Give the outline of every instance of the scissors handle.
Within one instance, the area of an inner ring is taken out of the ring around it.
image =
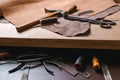
[[[102,21],[111,25],[115,25],[117,24],[113,21],[104,19],[103,21],[102,19]]]
[[[101,20],[100,26],[104,28],[111,28],[111,25],[116,25],[116,23],[110,20]]]

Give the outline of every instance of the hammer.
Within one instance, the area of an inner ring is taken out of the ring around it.
[[[37,20],[27,24],[19,27],[18,29],[17,27],[17,31],[20,32],[25,31],[25,30],[30,28],[36,25],[41,23],[42,20],[43,19],[44,19],[48,18],[49,20],[47,20],[47,22],[44,21],[44,23],[45,23],[49,22],[49,21],[53,23],[54,23],[56,22],[53,22],[57,20],[50,19],[50,17],[54,17],[53,16],[61,14],[60,12],[62,11],[55,11],[51,13],[50,13],[46,16],[41,19],[41,20]],[[76,11],[77,11],[77,7],[78,6],[74,5],[68,9],[67,12],[70,14]],[[45,13],[47,10],[48,9],[45,9]],[[50,21],[52,20],[54,21]],[[65,12],[66,12],[66,11],[65,10]]]

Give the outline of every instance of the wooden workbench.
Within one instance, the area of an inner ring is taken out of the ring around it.
[[[120,49],[120,18],[118,16],[120,15],[120,11],[114,14],[106,18],[109,19],[116,21],[117,25],[112,27],[111,29],[105,29],[100,27],[96,25],[92,25],[91,28],[89,35],[85,35],[73,37],[66,37],[52,32],[47,30],[40,27],[33,28],[28,30],[21,33],[18,33],[15,27],[15,26],[10,23],[2,23],[1,21],[0,26],[0,46],[12,46],[31,47],[40,47],[63,48],[83,48],[100,49]]]

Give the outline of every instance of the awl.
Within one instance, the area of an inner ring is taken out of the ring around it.
[[[79,74],[84,77],[87,78],[88,78],[92,75],[88,72],[86,71],[85,70],[86,57],[85,56],[83,57],[84,56],[79,56],[76,61],[75,60],[74,66],[77,71],[79,71]]]
[[[93,56],[92,60],[93,68],[96,70],[100,70],[101,66],[100,67],[100,63],[97,57],[95,56]]]

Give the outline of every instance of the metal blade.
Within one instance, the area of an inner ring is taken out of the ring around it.
[[[112,78],[107,65],[104,63],[102,65],[102,69],[105,80],[112,80]]]
[[[21,80],[28,80],[29,77],[30,66],[32,64],[29,63],[27,64],[26,64],[24,68],[27,67],[29,67],[29,68],[23,70],[25,71],[23,72]]]

